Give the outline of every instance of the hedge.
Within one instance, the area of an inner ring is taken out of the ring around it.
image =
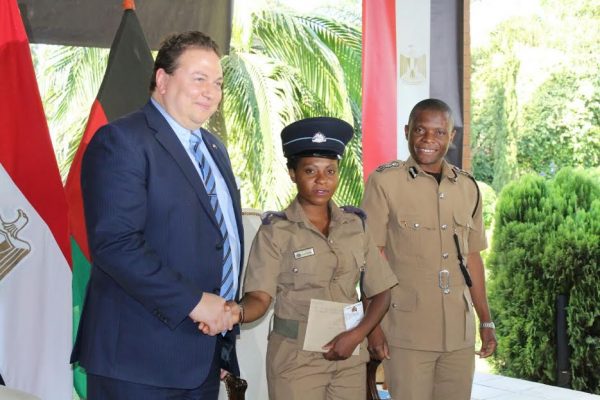
[[[556,352],[555,303],[558,294],[568,295],[567,320],[567,334],[569,339],[571,383],[573,389],[600,394],[600,226],[600,175],[597,170],[583,171],[565,167],[551,179],[529,175],[507,185],[500,193],[496,207],[494,231],[491,250],[487,260],[489,301],[496,324],[499,347],[492,361],[494,369],[500,374],[550,384],[556,383]]]

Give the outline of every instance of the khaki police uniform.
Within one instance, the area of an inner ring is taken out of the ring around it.
[[[365,343],[361,344],[360,354],[341,361],[329,361],[324,359],[322,353],[302,351],[311,298],[348,303],[358,302],[356,287],[362,270],[364,270],[363,289],[366,296],[371,297],[397,284],[395,276],[364,229],[362,218],[352,212],[345,212],[330,201],[331,221],[327,238],[311,224],[297,199],[282,213],[276,213],[266,217],[256,236],[250,253],[244,287],[246,292],[262,290],[274,299],[274,326],[269,338],[267,354],[267,376],[270,399],[300,400],[317,399],[364,400],[366,393],[366,371],[365,364],[369,358]]]
[[[390,265],[398,278],[399,284],[391,290],[391,306],[382,323],[391,352],[392,360],[384,363],[386,378],[393,398],[405,400],[446,399],[469,400],[474,366],[475,314],[469,290],[460,269],[453,234],[457,233],[461,252],[465,260],[468,253],[484,250],[487,245],[482,219],[482,204],[476,184],[468,174],[444,161],[440,183],[431,175],[424,172],[413,159],[409,158],[406,162],[396,161],[381,166],[370,176],[365,189],[363,206],[368,216],[369,228],[376,246],[383,247]]]

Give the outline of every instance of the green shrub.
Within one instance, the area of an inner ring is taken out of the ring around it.
[[[497,204],[493,240],[488,260],[490,305],[497,324],[499,347],[493,361],[494,368],[501,374],[552,384],[556,381],[555,299],[558,294],[567,294],[569,301],[567,312],[567,334],[569,338],[570,362],[572,388],[600,394],[600,323],[600,269],[598,265],[600,258],[600,181],[598,171],[583,171],[566,168],[558,172],[554,179],[548,180],[538,176],[528,175],[506,186],[500,194]]]

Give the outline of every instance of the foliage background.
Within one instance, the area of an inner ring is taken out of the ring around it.
[[[600,62],[600,0],[542,0],[526,2],[531,7],[530,12],[502,20],[489,34],[488,39],[472,49],[472,148],[474,172],[477,179],[487,182],[497,191],[513,179],[530,172],[551,176],[564,166],[597,167],[600,163],[600,75],[598,69]],[[490,2],[473,0],[473,7],[483,7]],[[520,4],[512,4],[519,9]]]

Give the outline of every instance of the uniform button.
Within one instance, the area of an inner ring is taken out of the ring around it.
[[[419,228],[420,226],[420,224],[418,223],[414,223],[414,228]]]
[[[391,304],[392,308],[397,308],[397,304],[395,303],[393,303]]]
[[[328,241],[331,245],[332,244],[334,243],[333,239],[329,239]]]
[[[333,280],[336,281],[337,281],[338,278],[337,277],[333,277]]]
[[[445,195],[443,192],[439,194],[439,198],[442,199],[444,199]]]
[[[297,267],[293,267],[295,268],[292,268],[292,272],[297,273],[298,272],[298,268]]]
[[[447,259],[449,255],[450,254],[446,252],[442,254],[442,257],[445,259]]]
[[[448,226],[447,224],[443,224],[442,226],[441,224],[441,229],[444,230],[446,230]]]
[[[212,294],[219,294],[220,292],[220,288],[213,288],[212,292],[214,293]]]
[[[219,243],[217,243],[215,247],[218,250],[222,250],[223,248],[223,243],[221,242]]]

